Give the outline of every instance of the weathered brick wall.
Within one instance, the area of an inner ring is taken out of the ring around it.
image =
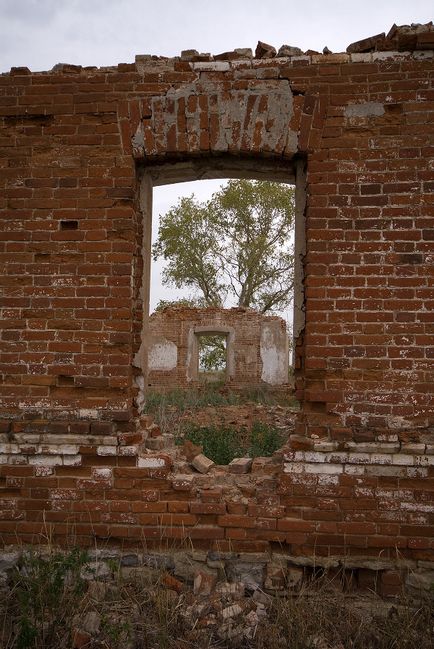
[[[104,69],[61,66],[52,72],[32,73],[22,67],[0,76],[0,206],[3,219],[0,248],[2,268],[0,531],[5,542],[36,541],[52,525],[55,538],[70,537],[89,544],[93,538],[137,542],[189,536],[204,543],[256,549],[282,542],[291,553],[393,557],[398,544],[401,555],[422,560],[432,558],[434,469],[433,436],[433,135],[434,92],[432,40],[425,39],[427,51],[320,55],[255,60],[195,61],[138,57],[137,63]],[[200,161],[229,168],[234,160],[276,167],[306,164],[307,181],[304,327],[297,342],[297,394],[303,406],[286,460],[275,466],[257,464],[252,478],[239,480],[236,493],[218,476],[181,479],[171,474],[168,458],[145,454],[135,403],[138,371],[133,365],[142,326],[142,213],[137,189],[147,164]]]
[[[164,390],[197,386],[200,380],[198,373],[198,347],[195,338],[197,334],[208,332],[219,333],[226,336],[226,371],[225,384],[234,389],[271,388],[288,390],[288,341],[285,321],[278,316],[266,316],[253,310],[241,308],[226,309],[212,308],[178,308],[165,308],[152,314],[149,320],[149,360],[147,386],[153,389]]]

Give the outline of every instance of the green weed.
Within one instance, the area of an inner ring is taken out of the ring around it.
[[[180,445],[184,439],[189,439],[192,443],[203,447],[203,453],[217,464],[222,465],[229,464],[235,457],[269,457],[282,446],[286,437],[277,429],[261,422],[254,422],[251,432],[244,427],[238,428],[227,426],[215,426],[201,427],[192,424],[186,427],[182,436],[177,438]]]
[[[87,560],[87,554],[75,547],[69,554],[53,553],[45,557],[40,555],[28,553],[23,556],[12,574],[12,589],[15,595],[17,622],[17,630],[16,645],[17,649],[41,649],[52,646],[54,642],[61,640],[69,632],[66,621],[71,609],[80,599],[85,589],[85,583],[80,574]]]
[[[189,440],[195,444],[203,447],[203,453],[217,464],[222,465],[227,465],[236,457],[242,457],[243,451],[239,431],[231,427],[209,427],[205,428],[193,425],[189,425],[186,430],[183,437]]]
[[[276,428],[255,420],[253,424],[250,436],[251,445],[248,450],[248,456],[253,458],[258,457],[267,457],[272,456],[274,452],[281,448],[285,441],[287,436]]]

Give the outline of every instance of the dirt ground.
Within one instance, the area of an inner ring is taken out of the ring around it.
[[[294,431],[294,423],[297,410],[294,406],[270,405],[252,402],[249,402],[237,405],[230,405],[208,406],[193,412],[185,412],[181,420],[185,423],[192,423],[199,426],[229,426],[239,428],[246,428],[250,430],[254,422],[258,421],[271,426],[275,427],[283,432],[288,430],[288,435]]]

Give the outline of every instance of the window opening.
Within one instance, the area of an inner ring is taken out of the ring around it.
[[[250,376],[262,366],[259,381],[268,385],[292,384],[293,350],[292,328],[299,335],[304,326],[303,289],[301,272],[304,238],[305,165],[302,160],[286,167],[264,162],[262,167],[255,162],[242,161],[228,162],[227,167],[232,179],[224,178],[225,160],[220,160],[215,168],[210,168],[214,161],[195,161],[189,163],[169,163],[144,169],[141,185],[141,206],[144,217],[143,248],[145,252],[142,287],[143,305],[143,325],[140,349],[136,356],[135,365],[142,368],[145,386],[150,373],[159,373],[159,379],[169,374],[180,382],[179,388],[184,389],[205,382],[211,382],[205,367],[206,338],[217,331],[219,336],[213,340],[220,345],[220,366],[208,369],[215,374],[216,384],[222,379],[233,388],[236,383],[234,376],[239,372],[240,360],[239,350],[228,344],[227,335],[221,334],[233,329],[225,314],[217,314],[215,330],[213,323],[199,318],[196,327],[194,322],[182,324],[184,341],[166,335],[166,324],[162,320],[155,339],[156,330],[150,331],[150,324],[156,313],[173,304],[181,309],[210,307],[209,303],[192,282],[183,282],[176,277],[172,282],[167,281],[167,266],[171,261],[168,255],[157,254],[155,243],[158,237],[161,217],[186,198],[198,202],[199,219],[203,205],[210,206],[214,194],[221,194],[227,184],[241,182],[233,179],[246,179],[254,185],[264,180],[292,193],[293,209],[293,227],[285,240],[294,256],[294,283],[286,289],[289,298],[283,308],[262,309],[268,317],[286,320],[287,330],[284,347],[289,351],[286,361],[286,372],[282,372],[281,341],[277,348],[275,343],[280,334],[275,321],[260,330],[260,350],[257,341],[251,343],[249,352],[243,349],[243,380],[248,381]],[[211,303],[216,310],[239,309],[241,302],[235,301],[241,296],[231,293],[231,281],[226,279],[225,291],[220,294],[221,299]],[[189,247],[176,230],[175,251]],[[266,249],[259,253],[255,268],[272,253]],[[252,308],[256,314],[262,315],[257,303],[247,302],[246,314]],[[225,233],[214,237],[217,243],[224,241]],[[285,277],[285,272],[277,270],[275,277]],[[259,222],[262,216],[259,209],[254,215]],[[246,228],[242,227],[236,234],[244,234]],[[146,385],[152,389],[155,384],[151,380]],[[232,259],[224,259],[230,268]],[[229,337],[233,340],[234,332]]]
[[[205,383],[221,383],[226,380],[227,372],[227,336],[222,334],[198,334],[198,377],[200,382]]]

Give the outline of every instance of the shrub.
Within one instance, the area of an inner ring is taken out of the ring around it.
[[[203,447],[203,453],[217,464],[224,465],[229,464],[235,457],[269,457],[283,445],[285,439],[282,433],[277,429],[261,422],[254,422],[250,432],[245,427],[239,428],[228,426],[218,427],[214,426],[202,427],[190,424],[185,430],[183,435],[177,440],[181,444],[183,439],[187,439],[195,444]]]
[[[251,445],[248,451],[248,455],[253,458],[258,457],[269,457],[283,445],[286,438],[281,431],[276,428],[255,420],[253,424],[250,437]]]
[[[203,453],[217,464],[224,465],[229,464],[235,457],[239,457],[243,455],[243,451],[239,437],[239,431],[231,427],[208,427],[206,428],[193,425],[189,425],[184,434],[184,438],[189,440],[195,444],[203,447]]]

